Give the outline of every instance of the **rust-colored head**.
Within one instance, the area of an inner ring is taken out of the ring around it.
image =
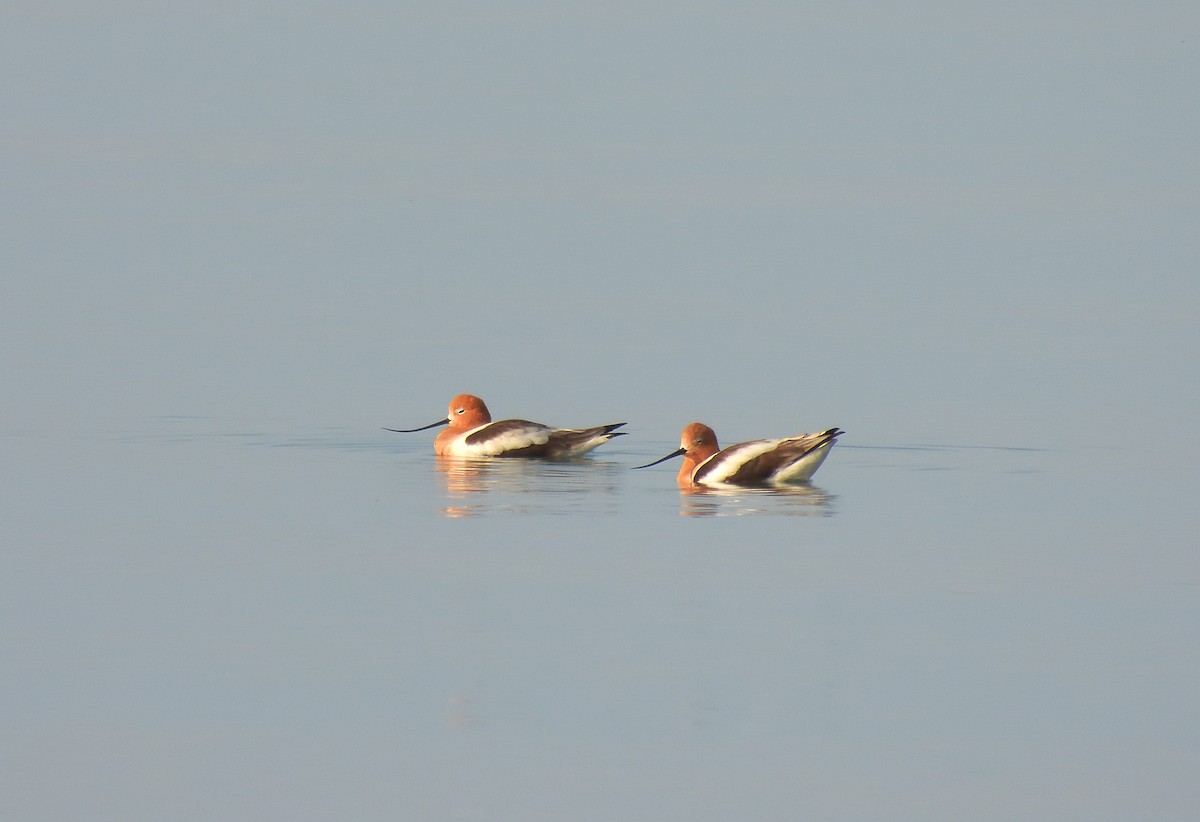
[[[715,433],[711,427],[699,422],[693,422],[684,427],[681,436],[680,446],[684,456],[683,463],[677,477],[677,484],[691,486],[693,474],[698,465],[720,450]]]
[[[450,401],[448,408],[448,418],[451,429],[465,430],[484,425],[492,421],[490,413],[483,400],[476,396],[469,394],[459,394]]]
[[[443,455],[448,453],[453,442],[465,432],[491,422],[491,416],[483,400],[471,394],[459,394],[449,402],[447,421],[450,425],[434,439],[434,454]]]
[[[412,429],[385,428],[384,430],[402,433],[411,433],[449,424],[447,430],[441,432],[434,440],[434,452],[439,455],[446,453],[452,441],[464,432],[491,422],[491,416],[484,402],[478,397],[468,394],[461,394],[454,397],[449,404],[447,417],[430,424]]]
[[[685,456],[683,464],[677,476],[677,483],[683,487],[693,486],[692,477],[698,465],[719,451],[716,435],[710,427],[702,423],[694,422],[683,428],[680,448],[650,463],[635,467],[638,469],[651,467],[681,455]]]

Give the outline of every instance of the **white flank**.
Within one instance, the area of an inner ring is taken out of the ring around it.
[[[823,462],[830,451],[834,443],[830,441],[809,452],[800,459],[784,468],[771,477],[771,482],[786,483],[802,482],[809,480]]]
[[[591,438],[574,444],[570,448],[563,451],[561,456],[565,458],[572,458],[580,456],[589,452],[605,442],[612,438],[610,434],[599,434]]]
[[[552,429],[547,426],[532,423],[523,427],[504,431],[494,436],[486,436],[480,441],[469,444],[465,440],[494,423],[489,423],[470,430],[464,435],[455,439],[448,450],[451,455],[472,457],[497,456],[507,452],[537,445],[544,445],[549,440]]]

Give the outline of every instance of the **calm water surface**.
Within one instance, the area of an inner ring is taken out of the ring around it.
[[[672,468],[629,470],[673,445],[629,436],[577,463],[438,461],[426,439],[339,428],[305,430],[282,421],[157,417],[126,430],[93,431],[64,439],[9,432],[4,445],[24,475],[4,586],[6,767],[13,818],[435,818],[439,819],[1016,818],[1185,818],[1196,803],[1199,661],[1191,649],[1199,610],[1192,509],[1170,479],[1097,473],[1113,454],[911,444],[856,445],[851,432],[810,484],[787,492],[679,493]]]
[[[91,820],[605,820],[1190,820],[1200,805],[1200,554],[1197,550],[1200,378],[1198,4],[984,3],[443,3],[8,3],[0,13],[0,111],[4,111],[0,239],[0,821]],[[696,418],[713,425],[725,443],[838,425],[848,431],[810,485],[787,492],[680,493],[671,464],[629,471],[675,448],[681,425]],[[577,464],[439,462],[426,434],[387,434],[436,418],[459,391],[484,396],[494,414],[575,427],[625,419],[629,433]]]

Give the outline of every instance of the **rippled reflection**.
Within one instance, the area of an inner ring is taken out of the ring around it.
[[[777,516],[832,516],[836,511],[835,506],[836,496],[812,484],[798,484],[784,487],[760,488],[708,488],[696,487],[680,489],[680,515],[696,517],[757,515],[763,514]]]
[[[441,510],[446,517],[466,517],[498,512],[576,513],[589,510],[607,512],[615,511],[621,466],[588,458],[561,462],[519,459],[475,459],[459,457],[441,456],[435,458],[436,471],[443,481],[448,505]]]

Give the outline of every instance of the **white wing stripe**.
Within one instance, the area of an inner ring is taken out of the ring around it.
[[[747,462],[759,456],[772,450],[781,441],[777,440],[758,440],[738,444],[718,453],[701,463],[701,467],[711,464],[703,478],[703,482],[723,482],[735,473]]]

